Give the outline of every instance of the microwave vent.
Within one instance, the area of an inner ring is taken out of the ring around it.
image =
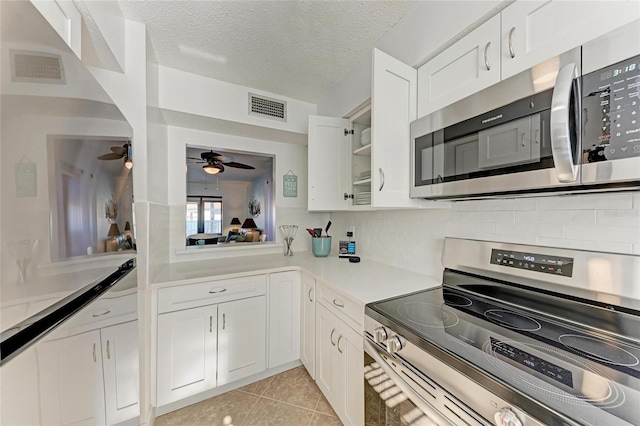
[[[11,51],[12,78],[12,82],[37,83],[61,84],[65,83],[64,71],[61,58],[59,55],[40,52],[18,51]]]
[[[249,93],[249,114],[277,120],[287,122],[287,102],[256,95]]]

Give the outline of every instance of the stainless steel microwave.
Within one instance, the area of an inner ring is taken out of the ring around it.
[[[565,53],[411,123],[411,198],[456,199],[582,191],[601,191],[640,188],[640,25],[636,22],[606,36]]]

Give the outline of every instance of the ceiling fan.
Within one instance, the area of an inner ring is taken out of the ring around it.
[[[226,156],[211,151],[209,152],[204,152],[200,154],[201,158],[186,157],[190,160],[196,160],[194,164],[204,163],[203,170],[209,174],[217,174],[225,171],[225,166],[243,169],[255,169],[255,167],[241,163],[235,162],[232,157]]]
[[[113,146],[110,148],[112,152],[98,156],[97,159],[102,160],[115,160],[125,158],[124,163],[127,168],[130,169],[132,168],[131,150],[131,142],[129,141],[121,146]]]

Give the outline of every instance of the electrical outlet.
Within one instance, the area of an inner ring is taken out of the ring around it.
[[[350,227],[349,232],[351,232],[351,237],[354,238],[355,238],[355,226],[353,225],[351,226]]]

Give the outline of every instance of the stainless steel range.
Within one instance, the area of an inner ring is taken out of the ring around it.
[[[365,311],[365,401],[367,422],[373,424],[538,425],[640,425],[640,256],[605,253],[448,238],[445,242],[442,260],[444,265],[443,284],[439,287],[369,304]]]

